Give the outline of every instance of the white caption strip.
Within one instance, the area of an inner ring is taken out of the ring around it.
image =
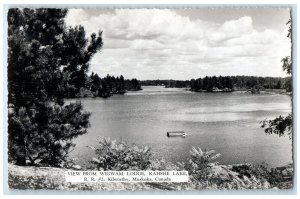
[[[188,182],[189,174],[188,176],[188,171],[65,171],[65,178],[67,182],[75,182],[73,183],[80,182]]]

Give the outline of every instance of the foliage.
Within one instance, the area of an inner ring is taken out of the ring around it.
[[[72,139],[85,133],[88,126],[89,113],[82,112],[82,105],[79,103],[73,103],[65,106],[63,99],[67,93],[74,95],[79,89],[85,85],[85,77],[88,69],[90,58],[102,47],[102,40],[101,33],[91,35],[90,39],[86,39],[84,30],[82,26],[70,27],[65,27],[64,18],[67,13],[67,9],[50,9],[46,8],[36,9],[30,9],[26,8],[22,9],[13,8],[8,11],[7,19],[8,23],[8,106],[9,110],[8,123],[8,137],[9,159],[19,165],[27,165],[25,163],[58,166],[65,160],[70,149],[74,146]]]
[[[199,148],[192,147],[192,149],[190,152],[191,156],[190,160],[186,163],[178,163],[181,169],[188,170],[190,177],[190,182],[189,186],[195,189],[267,189],[272,188],[266,177],[269,177],[269,173],[266,173],[266,175],[260,175],[262,174],[257,172],[256,168],[250,164],[230,165],[219,165],[215,160],[221,155],[212,150],[207,150],[203,151]]]
[[[42,106],[35,109],[28,110],[24,107],[21,107],[18,111],[10,114],[10,121],[9,125],[10,129],[9,140],[9,146],[10,158],[17,161],[20,156],[28,158],[31,164],[39,163],[45,165],[53,165],[58,166],[64,161],[70,149],[74,144],[70,141],[74,138],[85,133],[88,126],[88,120],[90,113],[81,113],[82,105],[77,103],[64,106],[55,105],[53,106]]]
[[[232,166],[220,165],[215,160],[221,155],[212,150],[207,150],[203,151],[199,148],[192,147],[190,153],[191,157],[187,163],[178,163],[178,166],[164,160],[152,159],[150,149],[146,147],[139,147],[135,145],[130,146],[126,142],[113,140],[102,138],[99,140],[99,144],[96,148],[90,147],[95,150],[97,157],[92,159],[93,168],[99,170],[188,170],[190,179],[188,183],[148,183],[153,187],[166,190],[180,190],[215,189],[263,189],[270,188],[269,183],[263,178],[259,179],[250,171],[250,167],[246,165],[240,165]]]
[[[275,187],[281,189],[287,189],[292,187],[292,183],[293,171],[292,164],[289,164],[285,166],[281,167],[270,168],[266,163],[264,163],[257,165],[253,165],[251,164],[238,167],[233,166],[232,170],[239,173],[239,176],[243,176],[243,175],[248,177],[252,175],[252,176],[256,176],[257,179],[262,179],[267,180],[270,184],[271,187]]]
[[[292,164],[289,164],[289,165],[282,167],[271,168],[269,171],[267,178],[267,179],[270,183],[272,186],[277,187],[281,189],[285,189],[292,188],[292,183],[294,174],[293,173],[293,168]]]
[[[101,138],[97,147],[90,147],[97,153],[97,158],[93,158],[92,162],[93,166],[92,169],[101,170],[187,170],[189,174],[189,182],[175,183],[158,183],[156,182],[142,183],[78,183],[74,184],[66,182],[62,177],[64,170],[53,168],[24,168],[10,165],[9,174],[9,187],[17,189],[37,189],[82,190],[170,190],[185,190],[222,189],[230,190],[233,189],[268,189],[272,188],[285,189],[290,189],[292,186],[293,169],[291,165],[269,169],[266,164],[258,165],[247,164],[225,165],[220,165],[215,161],[220,155],[211,150],[205,150],[203,151],[199,148],[192,147],[190,159],[187,163],[179,163],[175,165],[162,159],[153,159],[150,149],[146,147],[139,147],[135,145],[130,145],[123,141],[117,141]],[[73,162],[71,160],[68,166],[72,168]]]
[[[287,132],[291,139],[292,133],[291,135],[292,129],[292,116],[290,113],[288,116],[284,117],[280,115],[280,116],[272,120],[265,120],[261,122],[261,127],[264,128],[266,134],[275,134],[281,136],[285,135],[285,132]]]
[[[283,70],[287,72],[288,75],[291,75],[292,73],[292,63],[291,56],[288,56],[284,58],[281,60],[283,63],[283,67],[282,65]],[[291,17],[286,24],[289,25],[288,30],[288,32],[287,37],[291,39],[292,37],[292,22]]]
[[[114,191],[118,190],[122,191],[127,190],[137,191],[154,190],[159,190],[163,191],[170,190],[183,190],[188,191],[208,189],[225,189],[227,190],[236,189],[288,189],[292,188],[292,167],[289,166],[271,169],[264,168],[260,170],[260,166],[244,165],[235,165],[231,166],[222,165],[216,166],[210,171],[215,175],[214,179],[219,179],[220,183],[216,180],[213,184],[208,181],[201,181],[191,180],[187,183],[106,183],[67,183],[63,177],[65,173],[65,169],[49,167],[23,167],[9,164],[8,179],[8,184],[11,189],[27,190],[30,189],[36,190],[40,189],[47,190],[99,190]],[[269,181],[264,181],[260,173],[264,173],[265,178]]]
[[[108,138],[99,138],[98,146],[96,148],[90,147],[94,150],[97,157],[93,158],[91,162],[94,168],[98,170],[144,170],[148,169],[151,163],[151,158],[152,154],[149,147],[142,147],[135,145],[130,145],[124,141],[120,141],[112,140]]]
[[[218,162],[212,162],[216,159],[221,155],[218,153],[216,154],[214,150],[208,150],[202,151],[198,146],[197,150],[195,147],[192,147],[192,149],[190,152],[191,159],[189,160],[187,164],[183,163],[178,163],[181,167],[186,169],[191,172],[196,174],[197,173],[203,169],[209,167],[213,166],[218,164]]]
[[[82,170],[83,168],[79,165],[76,163],[78,159],[79,158],[68,158],[64,161],[63,161],[61,165],[60,165],[62,168],[76,170]]]
[[[133,79],[131,80],[127,79],[125,80],[123,76],[117,77],[112,76],[108,75],[105,77],[101,79],[98,75],[97,73],[92,73],[90,77],[89,78],[89,85],[88,83],[89,88],[88,89],[92,91],[93,96],[98,97],[108,97],[112,95],[113,94],[123,94],[127,91],[134,91],[141,90],[141,85],[140,85],[138,80],[137,79]]]
[[[286,188],[290,188],[291,186],[292,167],[285,167],[272,169],[268,169],[264,164],[255,166],[251,164],[229,165],[221,165],[216,161],[221,155],[213,150],[201,150],[201,148],[192,147],[189,160],[186,162],[181,162],[176,165],[163,159],[154,159],[150,150],[148,147],[141,147],[134,145],[130,145],[123,141],[111,140],[107,138],[100,138],[98,147],[91,147],[95,152],[97,157],[92,159],[92,169],[101,170],[186,170],[189,174],[189,183],[148,183],[153,187],[160,189],[171,190],[183,190],[216,189],[268,189],[272,187]],[[281,175],[285,177],[280,177]]]
[[[265,129],[265,133],[270,134],[276,134],[280,136],[283,136],[286,132],[289,136],[291,140],[292,136],[292,130],[293,124],[292,113],[288,114],[290,115],[284,117],[280,115],[280,116],[272,120],[265,120],[260,123],[262,123],[261,127]],[[284,72],[285,71],[286,71],[288,75],[292,75],[292,61],[290,56],[287,56],[281,60],[283,63],[282,67]],[[292,78],[289,77],[288,80],[285,85],[286,89],[288,92],[292,92]],[[287,37],[291,38],[292,36],[292,28],[291,19],[286,23],[289,24],[288,34]]]
[[[169,162],[164,159],[150,159],[151,163],[149,167],[149,170],[179,170],[180,167],[178,165],[174,164],[171,162]]]
[[[199,182],[203,182],[203,181],[207,182],[208,180],[212,180],[212,176],[209,174],[213,174],[211,169],[217,166],[218,162],[214,161],[221,155],[219,153],[215,153],[215,151],[213,150],[206,150],[202,151],[198,146],[198,148],[192,147],[192,149],[190,152],[190,158],[188,162],[186,163],[182,162],[178,163],[181,168],[188,171],[190,176],[191,176],[192,181]]]
[[[292,61],[290,56],[288,56],[284,58],[280,61],[284,64],[282,65],[283,71],[286,71],[288,75],[291,75],[292,73],[292,66],[291,68],[292,64]]]
[[[224,77],[221,76],[217,77],[216,76],[210,77],[207,76],[202,79],[202,78],[195,79],[197,80],[192,79],[191,82],[191,90],[194,91],[201,91],[203,90],[211,92],[212,91],[216,89],[224,90],[228,91],[232,91],[233,89],[233,85],[232,78],[228,77],[230,76]]]
[[[167,88],[185,88],[190,86],[190,81],[188,80],[144,80],[139,82],[141,82],[141,85],[148,86],[159,86],[163,85]]]
[[[192,91],[212,91],[217,89],[222,90],[233,90],[238,89],[236,90],[250,89],[254,88],[255,89],[286,89],[288,92],[288,87],[290,87],[290,82],[288,77],[284,78],[276,77],[266,77],[244,76],[221,76],[215,77],[217,76],[208,77],[195,79],[187,80],[148,80],[140,81],[141,85],[148,86],[154,86],[163,85],[168,88],[171,87],[181,88],[185,88],[190,87]]]
[[[125,191],[123,190],[131,191],[135,191],[158,190],[162,191],[166,187],[160,187],[146,183],[105,183],[101,182],[89,183],[74,183],[66,182],[65,178],[64,178],[66,170],[62,168],[46,167],[42,167],[26,166],[26,167],[9,164],[8,167],[8,185],[11,190],[60,190],[65,191],[86,190],[101,191],[99,190],[110,191]]]
[[[97,157],[94,157],[91,161],[92,166],[91,167],[92,169],[103,170],[178,170],[179,167],[170,162],[169,162],[164,159],[156,159],[154,158],[150,148],[146,146],[144,147],[133,144],[131,145],[124,141],[120,140],[121,141],[113,140],[106,138],[100,137],[99,139],[98,146],[94,147],[89,146],[89,148],[93,149]]]

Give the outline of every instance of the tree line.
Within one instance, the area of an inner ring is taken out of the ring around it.
[[[190,85],[190,81],[188,80],[143,80],[139,83],[143,86],[165,86],[167,88],[182,88],[189,87]]]
[[[284,78],[276,77],[268,77],[246,76],[224,76],[226,77],[221,76],[217,77],[215,76],[209,77],[207,76],[202,79],[202,78],[195,79],[197,80],[192,79],[191,82],[190,87],[191,85],[191,90],[195,91],[199,91],[203,90],[208,91],[212,91],[216,89],[228,91],[239,90],[258,89],[286,89],[289,93],[291,90],[291,85],[289,79],[289,77]]]
[[[96,73],[92,72],[91,76],[85,75],[85,82],[84,87],[82,87],[77,90],[71,89],[66,92],[65,95],[66,98],[87,97],[104,97],[104,98],[112,96],[114,94],[123,94],[127,92],[128,91],[135,91],[142,90],[141,86],[138,80],[134,78],[130,80],[131,79],[124,79],[123,75],[117,76],[111,76],[108,74],[103,78],[102,78]]]
[[[209,91],[220,90],[229,91],[237,90],[260,89],[286,89],[287,92],[290,92],[292,90],[291,83],[291,77],[280,78],[282,77],[268,77],[246,76],[205,76],[204,78],[200,78],[188,80],[148,80],[140,81],[141,85],[146,86],[164,86],[168,88],[170,87],[179,88],[189,88],[193,91]]]
[[[192,79],[190,83],[191,85],[191,90],[194,91],[206,91],[210,92],[216,90],[229,91],[233,91],[233,83],[232,78],[228,77],[221,77],[223,76],[215,77],[217,76],[209,77],[207,76],[203,78],[193,79]]]

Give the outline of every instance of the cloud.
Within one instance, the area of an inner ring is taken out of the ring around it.
[[[100,53],[96,54],[91,62],[91,71],[98,72],[102,77],[107,74],[118,75],[123,74],[126,78],[151,79],[189,79],[207,75],[249,75],[272,76],[284,76],[285,74],[282,70],[280,60],[285,56],[289,55],[291,44],[289,40],[286,36],[286,30],[266,29],[260,32],[254,28],[254,22],[250,16],[243,16],[239,18],[226,21],[222,24],[196,19],[191,20],[188,16],[179,15],[176,10],[160,9],[117,9],[112,12],[94,12],[91,15],[89,10],[79,9],[71,9],[68,14],[66,21],[67,25],[83,25],[88,34],[102,30],[103,34],[104,46]]]
[[[251,17],[247,16],[235,20],[227,21],[221,26],[210,32],[209,32],[211,36],[210,39],[215,42],[218,42],[233,38],[237,38],[243,35],[247,34],[251,34],[253,31],[252,21]]]

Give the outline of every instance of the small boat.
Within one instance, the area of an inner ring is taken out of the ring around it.
[[[186,135],[187,134],[183,131],[169,131],[168,133],[167,131],[167,136],[170,137],[179,137],[177,136],[185,137]]]

